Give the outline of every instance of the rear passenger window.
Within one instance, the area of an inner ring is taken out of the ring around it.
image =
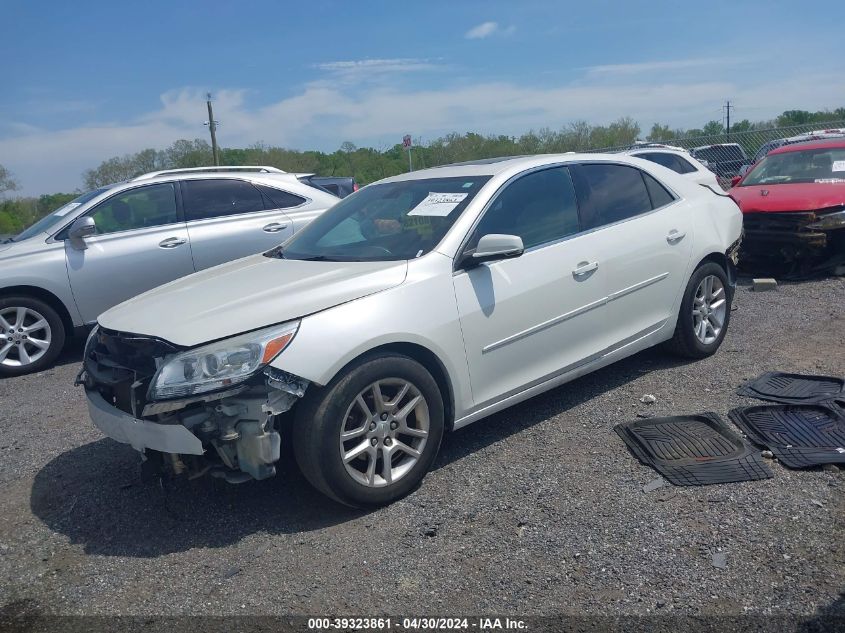
[[[557,240],[580,231],[575,192],[568,168],[558,167],[530,173],[509,184],[489,207],[477,228],[470,247],[474,248],[481,237],[488,234],[500,234],[517,235],[521,237],[525,248]]]
[[[189,180],[182,183],[184,195],[185,220],[189,221],[248,213],[265,210],[265,204],[261,193],[251,184],[243,181],[231,179],[209,179],[205,180]]]
[[[635,156],[666,167],[678,173],[682,174],[691,173],[696,171],[695,167],[688,161],[677,155],[666,152],[647,152],[649,153],[636,154]]]
[[[576,187],[580,206],[583,229],[587,230],[627,219],[652,210],[651,200],[640,170],[629,166],[610,164],[588,164],[578,166],[577,171]]]
[[[295,207],[304,203],[306,199],[297,195],[271,187],[262,185],[256,185],[265,198],[265,205],[267,209],[279,209]]]
[[[641,172],[652,202],[652,207],[656,209],[671,203],[675,198],[667,189],[654,178],[645,172]]]

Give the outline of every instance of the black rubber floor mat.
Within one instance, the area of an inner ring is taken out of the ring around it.
[[[778,372],[768,372],[742,386],[736,391],[739,395],[788,404],[816,404],[845,395],[845,379],[827,376],[820,376],[793,374]]]
[[[729,414],[730,419],[757,445],[768,448],[784,465],[793,468],[803,468],[826,464],[845,464],[845,415],[833,407],[818,405],[765,405],[733,409]]]
[[[716,413],[704,413],[695,415],[645,419],[617,425],[615,430],[636,457],[644,464],[652,467],[660,473],[671,483],[681,486],[703,485],[763,479],[772,477],[772,473],[762,460],[759,452],[730,430]]]

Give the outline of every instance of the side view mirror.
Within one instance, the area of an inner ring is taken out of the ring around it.
[[[730,182],[732,187],[737,185],[742,179],[743,176],[739,175],[735,175],[737,176],[732,177]]]
[[[502,259],[518,257],[522,255],[524,251],[524,246],[521,237],[515,235],[493,234],[488,234],[481,237],[475,250],[472,255],[464,260],[463,265],[468,268],[476,266],[484,262]]]
[[[85,243],[84,238],[92,236],[96,234],[96,224],[93,218],[89,216],[85,216],[75,220],[68,230],[68,237],[73,247],[83,251],[88,247]]]

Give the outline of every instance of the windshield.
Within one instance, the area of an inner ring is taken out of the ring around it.
[[[46,216],[37,221],[9,240],[15,242],[22,241],[35,235],[49,231],[50,228],[57,224],[72,211],[81,205],[89,201],[109,189],[109,187],[103,187],[86,193],[65,204]]]
[[[794,183],[845,183],[845,148],[825,148],[821,149],[789,152],[779,154],[769,155],[762,161],[746,176],[741,185],[746,186],[765,184]]]
[[[718,145],[694,150],[694,157],[699,160],[704,160],[710,163],[718,163],[728,161],[742,161],[746,158],[741,148],[737,145]]]
[[[386,261],[411,259],[421,256],[435,247],[488,179],[488,175],[465,177],[421,179],[367,186],[343,200],[317,218],[284,245],[283,252],[278,248],[267,255],[290,259],[330,261]]]

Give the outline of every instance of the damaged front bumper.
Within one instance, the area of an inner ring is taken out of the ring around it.
[[[156,351],[155,343],[140,337],[129,338],[118,333],[104,332],[97,335],[99,340],[86,345],[84,367],[76,382],[85,386],[89,411],[93,422],[106,436],[132,447],[169,474],[197,477],[206,473],[223,478],[232,483],[270,478],[275,474],[281,446],[280,417],[291,410],[309,387],[308,381],[271,367],[265,367],[249,380],[231,389],[180,399],[146,402],[146,394],[155,366],[137,354],[133,356],[133,350]]]
[[[825,210],[805,212],[749,213],[744,215],[744,237],[740,259],[740,264],[747,272],[789,276],[806,276],[829,271],[845,262],[845,210]]]

